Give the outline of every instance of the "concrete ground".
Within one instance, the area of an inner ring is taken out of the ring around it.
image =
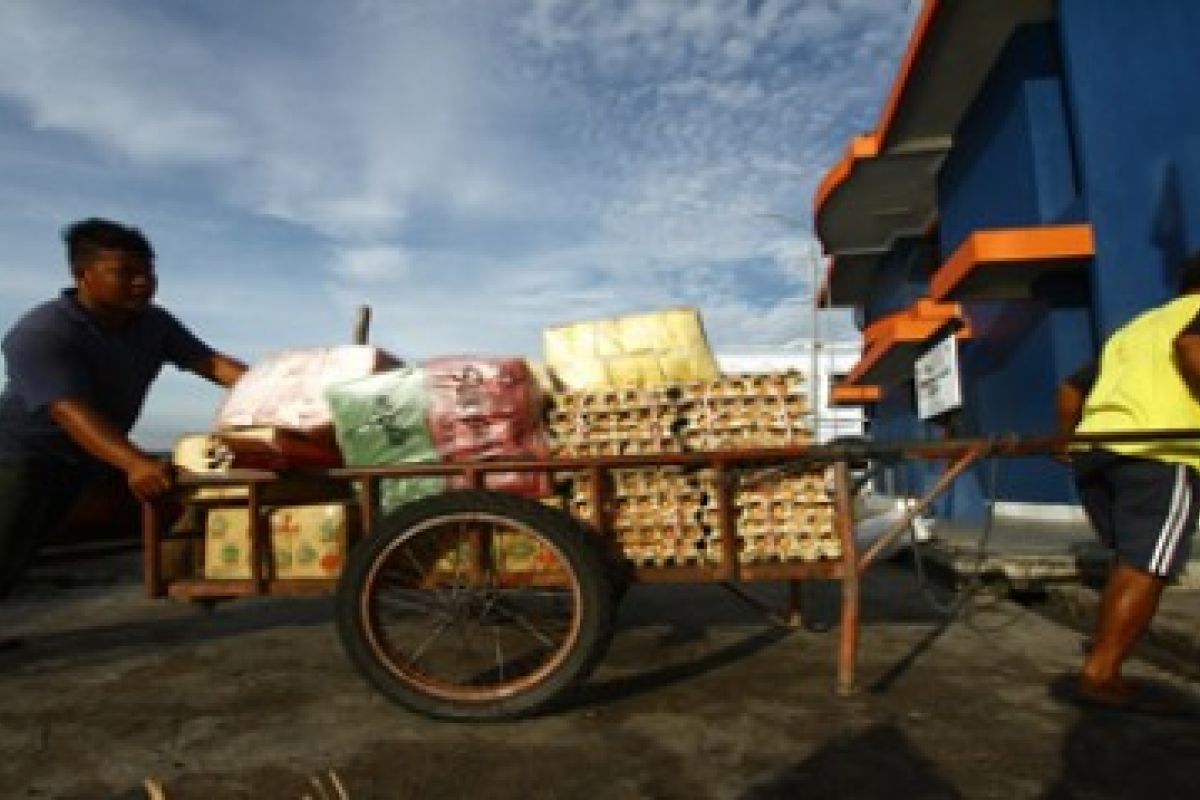
[[[1111,555],[1098,541],[1086,521],[1057,524],[999,517],[980,548],[982,526],[937,523],[934,539],[923,548],[928,563],[956,576],[960,582],[969,582],[977,573],[1019,591],[1030,591],[1045,598],[1042,610],[1053,618],[1082,630],[1091,630]],[[1193,556],[1181,576],[1165,591],[1159,609],[1138,653],[1144,658],[1193,679],[1200,680],[1200,547],[1193,547]]]
[[[208,616],[189,606],[141,597],[136,555],[44,568],[23,595],[0,607],[0,636],[24,636],[24,646],[0,654],[0,798],[140,798],[146,776],[161,782],[169,799],[336,797],[327,778],[331,769],[352,799],[391,798],[1185,798],[1200,797],[1200,718],[1166,719],[1078,709],[1053,699],[1047,688],[1079,663],[1080,633],[1032,608],[977,595],[952,622],[929,608],[906,563],[883,563],[866,580],[858,694],[846,699],[833,694],[837,633],[777,630],[717,586],[634,587],[621,608],[619,630],[599,671],[556,714],[514,723],[471,725],[430,722],[389,703],[357,676],[340,650],[328,600],[287,599],[231,602]],[[1180,692],[1198,693],[1190,681],[1138,659],[1130,670]],[[810,618],[835,618],[836,587],[810,585]],[[781,598],[779,587],[760,587],[764,597]]]

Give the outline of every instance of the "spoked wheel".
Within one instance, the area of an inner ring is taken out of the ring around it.
[[[465,720],[499,719],[529,714],[550,704],[562,691],[586,677],[604,651],[612,629],[612,592],[605,562],[587,533],[568,515],[531,500],[494,492],[451,492],[408,504],[383,519],[368,539],[356,548],[339,583],[337,616],[340,635],[351,660],[372,684],[393,700],[431,717]]]

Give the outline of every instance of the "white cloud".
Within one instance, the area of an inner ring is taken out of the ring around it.
[[[714,340],[727,344],[786,342],[808,330],[812,190],[854,134],[874,124],[915,12],[901,0],[693,0],[424,0],[402,3],[349,0],[334,15],[323,2],[164,4],[45,1],[0,3],[0,166],[9,178],[0,190],[5,236],[25,226],[47,240],[71,217],[100,212],[142,223],[158,245],[172,249],[164,282],[165,302],[227,349],[249,354],[325,340],[344,341],[358,303],[376,305],[375,331],[402,352],[429,354],[457,349],[537,354],[540,327],[559,322],[688,302],[700,305]],[[0,288],[24,285],[2,265]]]
[[[58,284],[64,282],[62,274],[57,284],[44,271],[10,263],[0,263],[0,330],[5,330],[35,303],[48,299]]]
[[[48,2],[44,3],[16,2],[3,5],[3,31],[0,50],[0,90],[27,107],[34,127],[79,132],[134,159],[149,161],[224,161],[242,154],[245,144],[237,127],[219,109],[196,103],[197,97],[215,101],[221,87],[210,89],[204,84],[213,76],[210,55],[177,26],[160,19],[152,21],[112,12],[101,4]],[[153,44],[153,60],[145,58]]]
[[[409,258],[403,250],[393,247],[380,246],[349,249],[344,250],[339,253],[333,269],[336,275],[350,282],[358,282],[370,284],[401,280],[406,277],[409,267]]]

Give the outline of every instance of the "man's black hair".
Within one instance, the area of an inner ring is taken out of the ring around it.
[[[73,272],[77,273],[86,267],[103,251],[118,251],[136,254],[153,260],[154,253],[149,241],[141,231],[136,228],[105,219],[97,218],[89,218],[72,224],[63,231],[63,239],[67,248],[67,258]]]
[[[1179,289],[1180,293],[1186,293],[1196,291],[1200,291],[1200,250],[1197,250],[1180,264],[1180,273]]]

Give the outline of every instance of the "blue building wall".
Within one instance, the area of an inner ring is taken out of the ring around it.
[[[900,241],[883,259],[875,271],[871,293],[864,304],[864,327],[882,318],[909,309],[918,299],[928,296],[930,278],[939,261],[939,254],[933,241],[929,238],[909,238]]]
[[[956,135],[955,145],[938,175],[940,262],[949,257],[971,233],[981,229],[1031,226],[1083,219],[1086,203],[1082,197],[1058,50],[1056,26],[1047,24],[1022,28],[1010,40]],[[960,346],[964,406],[951,422],[954,436],[979,436],[1003,433],[1047,434],[1055,430],[1054,395],[1060,380],[1093,356],[1095,345],[1086,272],[1048,277],[1032,287],[1029,299],[965,303],[963,308],[974,335]],[[1071,502],[1075,495],[1068,471],[1048,459],[1003,462],[995,475],[997,499],[1030,502]],[[976,518],[983,513],[985,496],[993,492],[991,467],[985,467],[961,478],[940,504],[939,513],[960,518]],[[913,411],[892,397],[909,386],[892,388],[872,416],[877,439],[897,433],[930,435],[935,429],[912,420]],[[927,487],[943,467],[928,463],[912,483]],[[880,282],[873,291],[890,292],[892,287]]]
[[[973,231],[990,228],[1035,226],[1082,219],[1083,208],[1054,23],[1019,28],[1005,48],[995,69],[959,128],[955,147],[939,175],[942,255],[947,258]],[[999,433],[1048,434],[1057,427],[1053,401],[1057,387],[1066,376],[1093,357],[1094,348],[1086,272],[1050,276],[1031,288],[1029,299],[966,303],[963,307],[975,336],[960,349],[964,393],[959,432],[964,435],[986,435]],[[1054,461],[1031,460],[1003,465],[996,478],[998,498],[1028,502],[1071,502],[1075,496],[1070,474]],[[982,496],[992,488],[979,485],[978,475],[956,487],[954,514],[971,516],[982,510]]]
[[[1054,24],[1020,27],[1002,52],[990,76],[960,126],[953,147],[937,177],[942,257],[953,253],[970,233],[981,228],[1018,227],[1049,223],[1061,217],[1078,194],[1055,28]]]
[[[1172,296],[1175,286],[1175,268],[1183,255],[1200,247],[1200,51],[1200,2],[1187,0],[1059,0],[1061,49],[1088,213],[1095,230],[1097,250],[1094,268],[1093,301],[1099,335],[1103,338],[1139,312]]]
[[[952,422],[953,434],[1042,433],[1054,429],[1053,401],[1056,385],[1079,365],[1095,358],[1105,337],[1130,318],[1174,294],[1179,260],[1200,246],[1200,0],[1059,0],[1057,22],[1020,28],[1007,45],[956,134],[955,143],[938,176],[940,260],[950,255],[974,230],[1082,221],[1092,224],[1097,254],[1087,271],[1049,276],[1035,284],[1028,299],[967,303],[964,307],[975,337],[960,348],[964,387],[964,408]],[[1065,471],[1049,462],[1015,461],[1000,469],[1000,499],[1061,502],[1075,497]],[[911,382],[888,388],[871,419],[876,438],[922,438],[939,434],[914,418]],[[960,480],[940,511],[958,517],[978,517],[989,472],[986,468]],[[887,281],[878,281],[864,311],[869,319],[908,301],[916,284],[910,271],[899,270]],[[926,487],[940,466],[927,465],[913,482]]]
[[[871,439],[884,442],[919,441],[937,438],[943,433],[935,425],[919,420],[917,416],[913,381],[910,379],[887,388],[880,402],[874,407],[870,425]],[[875,490],[897,496],[921,496],[932,487],[939,474],[928,462],[910,459],[888,465],[875,481]],[[944,515],[946,499],[938,501],[943,508],[935,510]]]

